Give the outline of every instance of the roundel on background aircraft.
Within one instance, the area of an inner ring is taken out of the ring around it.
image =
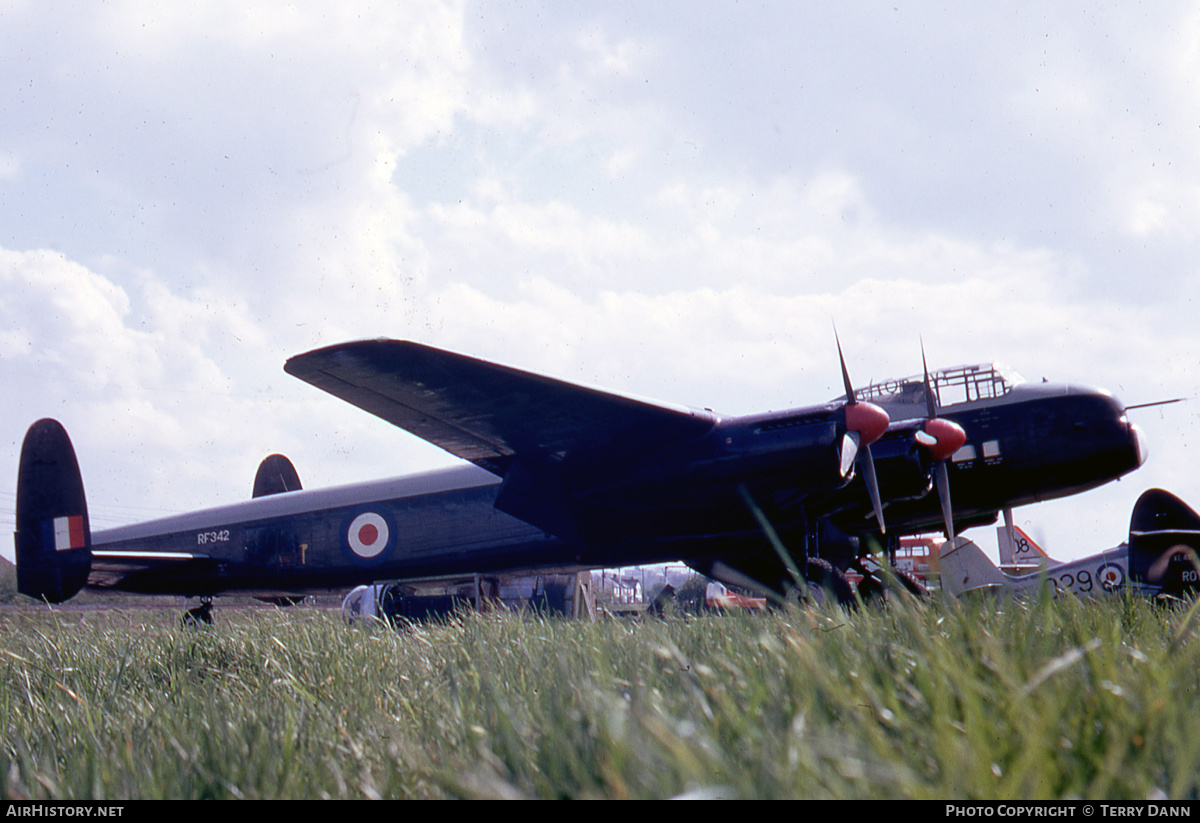
[[[1125,574],[1124,570],[1121,566],[1110,563],[1106,563],[1097,570],[1097,575],[1102,587],[1106,591],[1112,591],[1121,587],[1125,581]]]
[[[374,560],[384,553],[390,544],[390,528],[387,520],[379,513],[372,511],[363,511],[350,520],[344,532],[346,545],[356,557],[366,560]]]

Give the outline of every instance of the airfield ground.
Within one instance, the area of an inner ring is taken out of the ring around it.
[[[331,610],[218,609],[216,626],[199,632],[180,629],[178,609],[6,610],[0,613],[0,794],[7,798],[668,797],[687,792],[733,797],[1002,798],[1194,798],[1200,786],[1200,646],[1185,608],[1111,599],[1097,602],[894,604],[877,612],[808,611],[597,623],[500,615],[471,615],[401,630],[345,627]]]

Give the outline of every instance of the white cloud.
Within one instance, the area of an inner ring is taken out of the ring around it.
[[[221,443],[222,447],[240,451],[262,434],[231,421],[259,416],[250,411],[259,401],[252,393],[265,384],[257,368],[243,369],[240,358],[266,348],[258,328],[228,295],[172,293],[162,282],[143,277],[133,293],[58,253],[45,251],[19,252],[0,250],[0,281],[3,285],[0,319],[4,328],[21,330],[0,339],[0,369],[8,391],[4,422],[14,433],[43,415],[60,417],[76,438],[77,449],[102,467],[93,477],[101,482],[100,500],[138,500],[141,505],[179,507],[195,486],[185,479],[174,488],[152,486],[146,473],[203,477],[220,492],[220,467],[198,471],[189,465],[204,444]],[[15,467],[19,443],[14,436],[6,455]]]
[[[1037,378],[1105,383],[1132,402],[1195,391],[1200,340],[1191,328],[1198,191],[1195,13],[1078,18],[1070,11],[770,7],[763,11],[713,7],[682,20],[673,10],[552,6],[233,4],[181,7],[119,2],[52,19],[30,4],[0,23],[13,79],[0,94],[1,247],[0,364],[22,386],[3,418],[12,442],[37,415],[61,414],[92,463],[100,500],[137,499],[175,508],[244,496],[256,460],[271,450],[294,451],[303,477],[320,484],[417,468],[442,459],[433,451],[281,374],[283,358],[316,345],[379,335],[408,337],[572,379],[734,413],[821,401],[840,393],[830,326],[835,319],[857,381],[917,372],[921,334],[935,364],[999,357]],[[1148,479],[1200,494],[1186,466],[1197,419],[1174,408],[1155,417]]]

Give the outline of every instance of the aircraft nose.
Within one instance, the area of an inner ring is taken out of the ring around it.
[[[1145,437],[1141,429],[1129,420],[1126,406],[1110,392],[1098,388],[1070,386],[1067,393],[1092,398],[1096,416],[1091,418],[1093,423],[1100,424],[1097,432],[1103,432],[1102,447],[1109,455],[1110,467],[1118,472],[1114,477],[1121,476],[1142,466],[1146,461],[1148,453]],[[1089,428],[1086,414],[1074,423],[1075,430],[1081,432]],[[1101,446],[1100,442],[1094,441],[1092,446]]]
[[[1101,390],[1093,390],[1095,394],[1103,398],[1120,427],[1124,429],[1127,439],[1127,443],[1133,453],[1134,463],[1129,470],[1133,470],[1143,466],[1149,454],[1146,438],[1141,428],[1129,420],[1127,407],[1117,398],[1107,391]]]
[[[1128,419],[1128,411],[1124,404],[1110,393],[1102,390],[1095,390],[1098,395],[1104,398],[1119,427],[1124,430],[1125,440],[1125,447],[1132,452],[1133,462],[1126,471],[1131,471],[1143,466],[1149,454],[1146,438],[1140,427]]]

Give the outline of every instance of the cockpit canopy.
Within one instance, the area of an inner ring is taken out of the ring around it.
[[[1000,398],[1025,381],[1017,372],[995,363],[948,367],[928,374],[938,409],[967,403]],[[923,410],[926,406],[924,374],[911,377],[874,382],[867,386],[855,390],[855,398],[886,406],[918,406]]]

